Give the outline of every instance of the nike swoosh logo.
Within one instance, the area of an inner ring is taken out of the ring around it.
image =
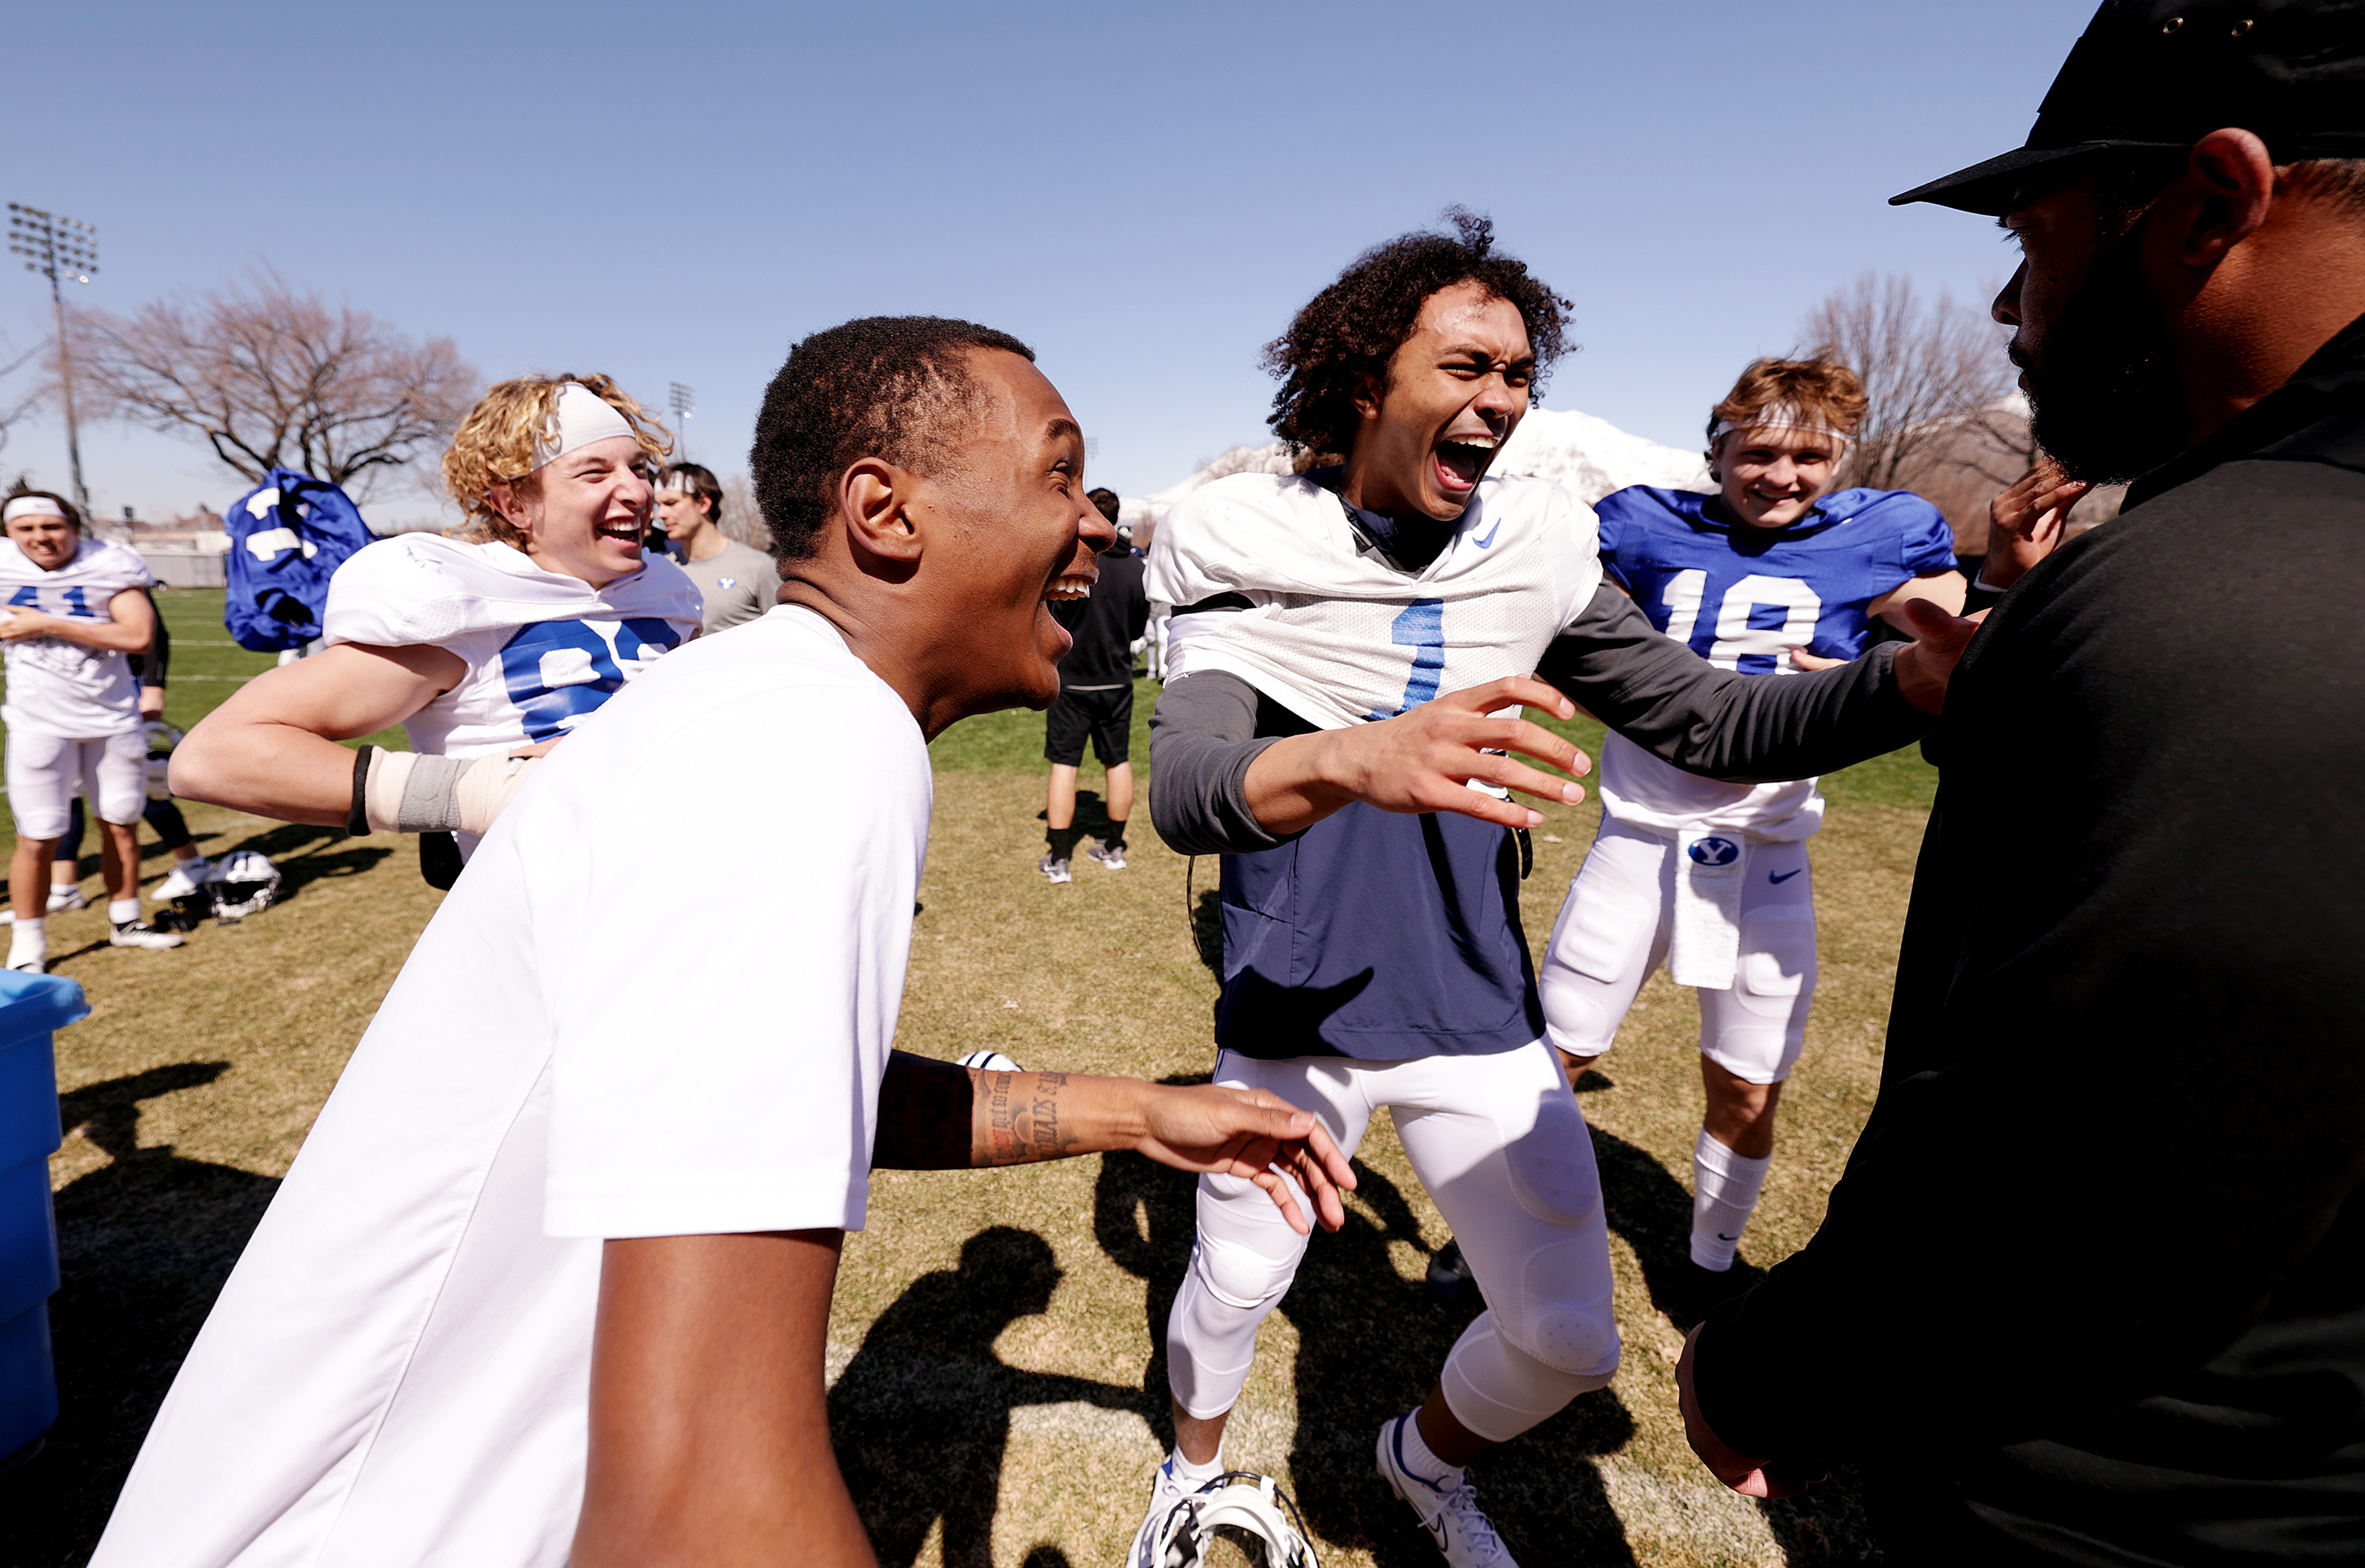
[[[1719,1239],[1730,1242],[1737,1241],[1738,1237],[1733,1235],[1726,1235],[1722,1233],[1717,1233]]]
[[[1474,539],[1474,543],[1480,549],[1489,548],[1502,525],[1500,519],[1485,537]]]
[[[1799,868],[1787,873],[1769,873],[1769,879],[1772,883],[1779,884],[1799,874],[1803,868]]]

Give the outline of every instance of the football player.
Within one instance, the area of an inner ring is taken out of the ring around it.
[[[290,822],[442,835],[420,846],[428,880],[445,887],[535,759],[633,678],[701,630],[701,596],[678,566],[641,547],[655,501],[651,467],[667,451],[665,435],[608,376],[522,376],[494,386],[465,420],[442,464],[446,486],[470,520],[455,537],[415,532],[380,541],[354,554],[331,578],[321,655],[260,675],[193,729],[172,755],[173,793]],[[334,744],[403,723],[411,752]]]
[[[1677,1293],[1679,1316],[1704,1312],[1732,1282],[1736,1247],[1768,1170],[1780,1092],[1798,1058],[1816,975],[1816,930],[1806,840],[1821,827],[1824,803],[1812,778],[1754,785],[1724,783],[1681,770],[1613,733],[1601,749],[1599,833],[1559,913],[1541,981],[1548,1031],[1574,1082],[1609,1046],[1642,980],[1662,963],[1698,997],[1706,1114],[1693,1157],[1695,1199],[1688,1279]],[[1710,413],[1708,433],[1712,494],[1636,486],[1607,496],[1597,507],[1603,570],[1660,632],[1721,668],[1754,676],[1822,666],[1859,656],[1877,618],[1911,633],[1903,604],[1920,599],[1957,612],[1966,595],[1948,524],[1934,506],[1910,492],[1833,487],[1868,402],[1858,378],[1844,364],[1814,358],[1757,360]]]
[[[148,649],[157,622],[147,591],[154,579],[139,555],[120,544],[84,537],[78,510],[54,493],[30,491],[9,497],[0,510],[8,543],[0,546],[0,591],[6,594],[0,629],[6,664],[6,789],[18,835],[10,866],[11,931],[8,969],[40,973],[47,968],[46,924],[51,859],[66,833],[76,792],[86,793],[102,823],[103,867],[113,946],[164,950],[184,941],[140,920],[136,827],[148,801],[147,744],[129,655]]]
[[[1368,252],[1303,310],[1266,359],[1283,378],[1272,428],[1304,451],[1345,453],[1345,463],[1298,476],[1236,475],[1196,490],[1166,515],[1149,552],[1149,597],[1169,609],[1170,676],[1155,715],[1154,825],[1177,851],[1223,855],[1216,1084],[1263,1089],[1314,1112],[1348,1152],[1382,1107],[1462,1247],[1489,1305],[1454,1346],[1426,1404],[1384,1424],[1375,1438],[1378,1470],[1455,1565],[1509,1563],[1463,1467],[1610,1379],[1619,1360],[1604,1215],[1588,1134],[1550,1042],[1518,913],[1521,830],[1542,820],[1508,790],[1574,801],[1581,788],[1508,755],[1582,772],[1574,746],[1516,714],[1520,703],[1571,717],[1558,685],[1642,745],[1695,772],[1740,780],[1795,778],[1896,747],[1925,730],[1970,624],[1927,609],[1928,641],[1786,682],[1757,681],[1715,666],[1665,638],[1600,575],[1592,511],[1556,484],[1487,474],[1563,342],[1568,304],[1494,246],[1486,220],[1455,211],[1456,235],[1409,234]],[[1218,1173],[1200,1182],[1196,1246],[1167,1326],[1176,1446],[1155,1475],[1138,1551],[1176,1501],[1219,1472],[1223,1428],[1250,1371],[1258,1325],[1289,1288],[1305,1242],[1255,1211],[1256,1189]]]

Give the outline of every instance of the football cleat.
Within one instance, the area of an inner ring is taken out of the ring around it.
[[[46,973],[46,960],[38,958],[31,958],[7,966],[12,972],[25,972],[38,975]]]
[[[984,1071],[1018,1072],[1024,1070],[1014,1060],[1000,1051],[980,1048],[958,1058],[958,1065],[968,1069]]]
[[[163,950],[182,946],[185,940],[182,935],[159,930],[152,924],[137,920],[114,923],[109,940],[110,946],[151,950]]]
[[[209,862],[201,859],[194,861],[176,862],[153,892],[158,902],[166,903],[198,893],[211,869]]]
[[[1475,1498],[1474,1487],[1465,1479],[1449,1486],[1419,1477],[1405,1467],[1401,1451],[1403,1426],[1415,1417],[1412,1411],[1382,1425],[1377,1440],[1377,1469],[1394,1493],[1413,1507],[1423,1528],[1452,1568],[1517,1568],[1517,1564]]]
[[[1085,850],[1087,857],[1101,865],[1106,869],[1113,871],[1126,869],[1126,860],[1123,845],[1114,845],[1095,844]]]
[[[55,913],[84,910],[89,907],[90,902],[78,884],[53,884],[49,891],[45,913]]]
[[[1125,1568],[1200,1568],[1218,1529],[1230,1528],[1253,1536],[1261,1546],[1265,1568],[1318,1568],[1318,1558],[1290,1500],[1271,1477],[1246,1472],[1226,1472],[1194,1491],[1184,1493],[1161,1463],[1154,1480],[1150,1510],[1128,1551]]]
[[[1056,859],[1048,852],[1038,860],[1037,870],[1052,884],[1066,884],[1071,881],[1070,862],[1064,858]]]

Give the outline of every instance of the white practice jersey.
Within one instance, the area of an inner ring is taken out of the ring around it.
[[[1227,670],[1318,728],[1332,729],[1395,715],[1436,697],[1508,676],[1533,674],[1543,650],[1585,610],[1601,579],[1593,511],[1559,484],[1524,476],[1484,478],[1441,554],[1417,574],[1391,565],[1358,533],[1340,498],[1305,476],[1242,474],[1217,480],[1186,496],[1160,521],[1149,558],[1146,588],[1157,614],[1230,595],[1246,600],[1246,610],[1172,615],[1168,627],[1168,679],[1208,670]]]
[[[91,648],[56,636],[5,643],[6,689],[0,718],[8,727],[75,739],[103,738],[139,730],[138,689],[125,653]],[[0,609],[37,610],[62,618],[111,622],[110,600],[123,590],[153,587],[154,578],[139,554],[119,543],[84,538],[71,562],[53,571],[41,569],[12,543],[0,541]]]
[[[459,683],[405,721],[411,746],[420,753],[465,758],[500,753],[564,735],[656,660],[698,633],[701,600],[694,583],[667,558],[645,554],[642,570],[600,588],[537,566],[524,553],[502,543],[469,543],[418,532],[384,540],[360,550],[334,573],[323,622],[325,642],[380,646],[432,645],[453,653],[467,666]]]

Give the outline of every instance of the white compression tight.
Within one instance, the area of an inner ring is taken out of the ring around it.
[[[1317,1116],[1344,1153],[1353,1154],[1375,1110],[1387,1106],[1411,1163],[1455,1235],[1489,1305],[1452,1347],[1440,1379],[1448,1405],[1465,1428],[1493,1441],[1508,1440],[1554,1414],[1578,1394],[1608,1383],[1619,1363],[1605,1215],[1589,1135],[1551,1047],[1541,1040],[1511,1052],[1377,1062],[1322,1057],[1268,1061],[1219,1053],[1216,1083],[1268,1090]],[[1238,1177],[1202,1176],[1193,1261],[1169,1318],[1170,1387],[1180,1408],[1198,1419],[1222,1415],[1237,1401],[1252,1361],[1257,1327],[1287,1291],[1308,1240],[1291,1230],[1264,1193]]]

